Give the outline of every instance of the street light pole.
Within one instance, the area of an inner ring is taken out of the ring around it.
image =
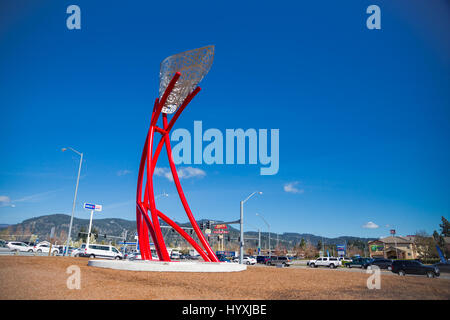
[[[261,217],[261,218],[267,226],[268,227],[269,239],[268,243],[269,257],[271,257],[270,241],[270,226],[264,218],[258,213],[255,214],[260,217]]]
[[[262,194],[262,192],[261,192],[256,191],[251,194],[244,200],[240,201],[240,247],[239,264],[242,264],[243,262],[244,242],[244,231],[243,227],[244,203],[250,199],[250,198],[256,194]]]
[[[71,233],[73,222],[75,208],[76,202],[77,192],[78,188],[81,169],[83,158],[83,153],[81,153],[70,147],[66,148],[62,148],[63,152],[69,149],[81,156],[80,157],[80,161],[79,164],[78,173],[75,191],[73,202],[72,211],[69,228],[69,231],[65,250],[64,251],[63,256],[67,256],[68,250],[71,238]]]

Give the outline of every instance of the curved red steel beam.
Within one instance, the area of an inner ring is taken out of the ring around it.
[[[145,165],[148,138],[149,136],[147,135],[142,154],[141,159],[138,176],[138,183],[136,197],[136,206],[137,204],[136,212],[136,216],[138,236],[138,240],[140,244],[141,254],[143,259],[145,260],[149,259],[149,257],[145,239],[146,237],[143,231],[144,226],[142,224],[142,212],[139,211],[139,206],[142,202],[142,183],[143,173]],[[151,253],[150,256],[151,258]]]
[[[177,72],[172,79],[166,89],[161,99],[156,99],[153,109],[150,126],[143,150],[139,169],[137,190],[136,197],[136,211],[138,235],[140,243],[141,253],[144,260],[152,259],[149,241],[149,231],[153,240],[158,256],[161,261],[171,261],[161,232],[161,228],[159,222],[159,217],[171,226],[193,246],[205,261],[215,262],[219,262],[216,256],[209,245],[198,226],[188,205],[178,177],[172,155],[169,133],[181,113],[200,90],[200,87],[195,88],[185,99],[172,118],[169,124],[167,122],[167,115],[163,113],[163,129],[156,125],[163,107],[181,74]],[[153,176],[155,167],[161,151],[164,144],[165,144],[172,173],[180,199],[197,236],[205,250],[196,242],[180,227],[168,217],[158,210],[156,208],[153,186]],[[154,153],[153,152],[153,144],[155,131],[162,135],[160,140]],[[144,199],[142,199],[143,181],[145,168],[146,170],[146,183],[144,191]],[[149,210],[152,218],[147,214]]]
[[[147,147],[147,182],[148,186],[146,189],[150,206],[150,210],[152,218],[153,226],[156,238],[154,243],[158,243],[160,247],[159,253],[159,259],[165,261],[171,261],[168,253],[161,230],[156,210],[154,194],[153,185],[153,176],[151,168],[154,160],[152,156],[152,148],[154,133],[154,124],[150,128],[149,137]]]
[[[172,227],[192,245],[195,249],[202,257],[206,262],[211,262],[211,260],[201,247],[180,227],[168,217],[158,210],[158,214],[161,218],[163,220],[167,223]]]
[[[209,245],[199,227],[191,211],[186,199],[182,188],[179,179],[173,159],[169,136],[170,135],[164,135],[166,147],[169,163],[174,181],[181,201],[190,222],[203,246],[206,250],[211,261],[216,262],[220,262],[216,256]],[[167,123],[167,118],[166,114],[163,114],[163,120],[164,128],[167,128],[168,124]]]

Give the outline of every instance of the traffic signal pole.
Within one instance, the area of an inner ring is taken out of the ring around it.
[[[88,233],[87,242],[86,248],[89,248],[90,240],[91,231],[92,223],[93,216],[94,210],[91,210],[90,221]]]

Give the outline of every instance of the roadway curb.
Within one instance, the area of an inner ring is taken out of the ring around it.
[[[139,271],[164,272],[237,272],[246,270],[248,266],[234,263],[208,262],[178,262],[148,261],[113,260],[89,260],[88,265],[89,266],[114,269],[118,270]]]

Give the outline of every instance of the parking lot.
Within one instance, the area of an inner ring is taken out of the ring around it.
[[[87,267],[88,258],[29,256],[20,255],[14,256],[1,255],[0,260],[0,299],[210,299],[235,299],[239,300],[254,299],[270,300],[287,299],[403,299],[450,299],[450,279],[443,277],[430,279],[425,277],[413,276],[402,277],[381,272],[381,289],[367,289],[367,280],[370,274],[366,274],[364,270],[350,271],[343,269],[309,268],[299,265],[283,268],[263,266],[248,266],[247,271],[228,273],[185,273],[120,271],[116,270]],[[79,266],[81,273],[81,289],[67,289],[67,280],[70,274],[66,273],[68,266]]]

